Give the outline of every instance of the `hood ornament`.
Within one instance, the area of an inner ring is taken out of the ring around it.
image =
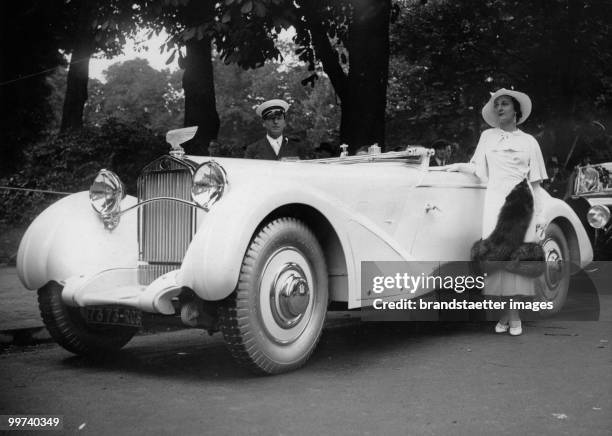
[[[171,148],[169,154],[174,157],[179,158],[183,158],[185,154],[185,149],[180,145],[192,139],[195,135],[199,126],[193,126],[184,128],[171,130],[167,132],[166,137],[166,141],[170,144]]]

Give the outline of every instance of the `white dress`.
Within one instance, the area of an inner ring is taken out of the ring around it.
[[[498,128],[494,128],[483,131],[471,162],[475,167],[477,176],[487,182],[484,204],[482,238],[487,238],[495,228],[500,210],[504,203],[507,195],[517,184],[526,179],[531,183],[547,179],[544,161],[540,148],[534,137],[517,129],[511,133]],[[535,283],[534,279],[501,270],[486,277],[484,294],[501,296],[524,295],[531,296],[535,294]],[[534,200],[534,213],[530,224],[524,238],[524,242],[533,242],[537,241],[535,229],[536,217],[538,206]]]

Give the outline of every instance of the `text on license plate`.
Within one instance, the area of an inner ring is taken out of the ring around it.
[[[119,325],[140,327],[142,324],[142,313],[140,310],[121,307],[87,307],[87,323],[92,324]]]

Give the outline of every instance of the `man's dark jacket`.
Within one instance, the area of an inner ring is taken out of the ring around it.
[[[265,135],[263,138],[249,145],[245,152],[245,158],[255,159],[278,160],[284,158],[297,157],[301,157],[300,142],[294,139],[291,139],[286,136],[283,137],[283,143],[277,156]]]
[[[429,167],[435,167],[439,166],[439,165],[435,158],[432,156],[429,161]]]

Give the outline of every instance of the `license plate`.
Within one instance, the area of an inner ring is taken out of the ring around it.
[[[86,320],[88,324],[109,325],[115,325],[135,327],[140,327],[142,324],[142,312],[136,309],[120,307],[86,307]]]

